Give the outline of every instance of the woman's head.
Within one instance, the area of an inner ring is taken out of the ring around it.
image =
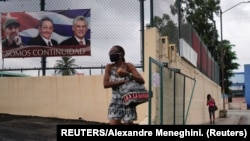
[[[116,45],[112,47],[109,52],[110,60],[112,62],[116,62],[120,60],[123,60],[121,61],[125,62],[125,57],[124,59],[125,53],[125,52],[123,48],[124,47],[118,46],[120,45]]]
[[[211,94],[207,94],[207,99],[208,101],[211,97]]]

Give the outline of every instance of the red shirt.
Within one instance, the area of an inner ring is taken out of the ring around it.
[[[207,105],[210,107],[213,107],[215,104],[214,100],[215,99],[211,98],[207,101]]]

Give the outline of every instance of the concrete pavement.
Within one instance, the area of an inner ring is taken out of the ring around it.
[[[250,114],[250,110],[227,110],[227,117],[223,118],[216,118],[215,123],[215,125],[239,125],[241,121],[241,120],[243,117],[244,116],[248,114]],[[203,124],[210,124],[209,121],[205,123]]]
[[[63,124],[70,124],[91,125],[104,125],[108,123],[102,123],[80,120],[55,119],[53,118],[32,117],[28,116],[16,116],[10,115],[0,114],[0,141],[6,141],[4,140],[13,141],[33,141],[37,140],[46,141],[56,141],[56,128],[58,124],[62,125]],[[250,126],[250,121],[248,117],[250,117],[250,110],[228,110],[227,113],[227,117],[225,118],[217,118],[215,124],[216,125],[238,125],[241,121],[241,124],[249,124]],[[207,123],[204,123],[204,125],[210,125],[208,121]]]

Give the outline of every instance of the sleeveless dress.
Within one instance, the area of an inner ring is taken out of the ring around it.
[[[125,123],[132,122],[135,120],[137,120],[137,116],[136,107],[131,107],[125,106],[124,102],[120,93],[119,86],[112,88],[112,95],[111,102],[108,109],[108,118],[111,119],[122,119]],[[113,65],[111,72],[110,79],[111,82],[126,79],[126,78],[119,77],[117,73],[117,67]]]

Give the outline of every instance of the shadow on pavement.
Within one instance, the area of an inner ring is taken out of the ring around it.
[[[69,125],[67,124],[74,125],[105,125],[108,123],[91,122],[93,121],[77,120],[62,119],[54,118],[46,118],[42,117],[26,116],[13,115],[5,114],[0,114],[0,141],[51,141],[55,141],[57,140],[56,135],[57,137],[57,125]]]

